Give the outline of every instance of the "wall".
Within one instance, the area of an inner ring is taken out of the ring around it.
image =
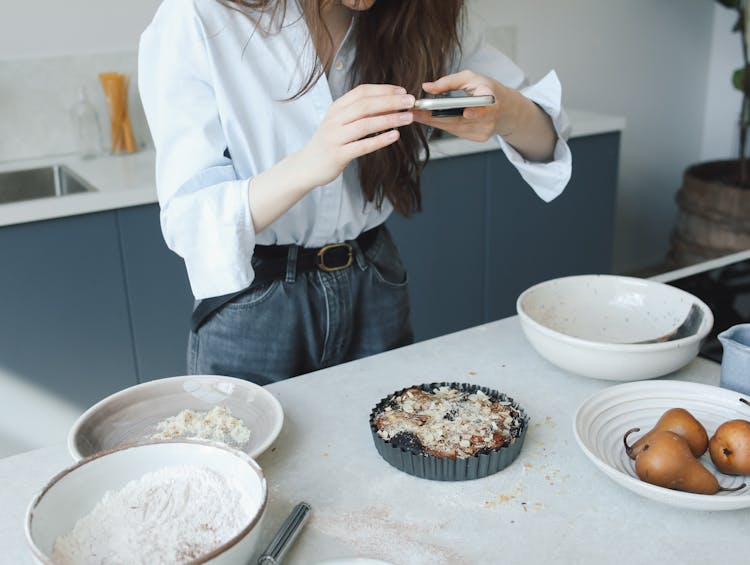
[[[736,13],[717,4],[715,8],[709,71],[707,80],[708,86],[704,124],[704,131],[701,154],[701,160],[736,158],[739,148],[739,133],[738,122],[742,99],[742,94],[731,85],[731,78],[734,70],[742,66],[741,40],[739,34],[731,32],[736,21]]]
[[[85,89],[87,98],[96,110],[104,149],[112,146],[106,98],[98,78],[100,72],[117,72],[129,76],[128,89],[129,114],[137,145],[144,146],[151,143],[148,128],[137,90],[137,60],[135,51],[131,50],[120,52],[109,52],[0,60],[0,163],[54,155],[68,155],[76,152],[80,146],[71,109],[79,98],[81,88]]]
[[[0,13],[0,60],[6,59],[40,57],[134,50],[139,33],[146,27],[161,0],[128,0],[120,2],[109,0],[35,0],[31,1],[1,0]]]
[[[540,78],[549,68],[556,68],[564,84],[564,102],[568,107],[625,116],[628,124],[623,139],[615,249],[615,271],[626,272],[658,263],[665,257],[676,210],[673,198],[685,166],[701,159],[733,153],[732,112],[739,106],[727,83],[725,67],[735,68],[726,56],[736,50],[736,36],[728,32],[731,14],[711,0],[526,0],[468,0],[478,6],[489,25],[503,28],[495,38],[509,50],[532,78]],[[75,54],[131,51],[160,0],[131,0],[127,2],[105,2],[90,0],[15,2],[4,0],[0,13],[0,61]],[[64,92],[70,98],[76,91],[69,89]],[[60,111],[75,99],[66,100]],[[4,100],[0,91],[0,112]]]
[[[709,70],[714,2],[709,0],[549,0],[474,0],[490,26],[516,26],[517,60],[532,78],[538,78],[551,68],[555,68],[563,81],[565,106],[624,116],[628,122],[623,136],[615,242],[615,271],[628,272],[661,262],[665,257],[676,212],[674,193],[679,187],[684,167],[702,158],[703,118],[707,93],[706,80]]]
[[[105,147],[109,139],[108,111],[105,98],[98,80],[98,73],[112,71],[123,73],[131,78],[128,91],[130,115],[137,143],[142,146],[150,140],[144,115],[137,95],[136,74],[136,48],[139,35],[151,19],[161,0],[130,0],[126,2],[83,0],[15,2],[0,0],[0,134],[0,162],[13,161],[41,156],[70,154],[76,151],[78,145],[71,116],[71,108],[78,99],[80,88],[85,87],[89,99],[97,111]]]

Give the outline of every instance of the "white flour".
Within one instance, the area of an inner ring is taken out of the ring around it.
[[[202,412],[185,409],[175,416],[165,419],[157,424],[158,433],[153,435],[151,439],[168,439],[180,436],[192,439],[202,439],[218,441],[229,445],[242,446],[249,441],[251,433],[242,420],[233,416],[231,410],[224,406],[214,406],[210,411]]]
[[[211,551],[241,531],[248,521],[256,504],[234,484],[210,469],[196,466],[173,466],[143,475],[140,479],[129,482],[120,490],[107,492],[91,512],[77,521],[72,531],[56,540],[53,552],[54,563],[62,565],[172,565],[191,561]]]

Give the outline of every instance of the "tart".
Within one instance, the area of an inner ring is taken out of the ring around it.
[[[376,448],[386,461],[398,469],[415,476],[435,480],[457,481],[481,478],[499,471],[514,461],[521,449],[528,425],[528,418],[518,404],[504,394],[488,388],[469,384],[444,382],[418,385],[400,390],[382,399],[373,409],[370,416],[370,426]]]

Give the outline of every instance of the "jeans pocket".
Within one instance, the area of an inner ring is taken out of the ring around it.
[[[375,276],[376,280],[386,286],[394,288],[405,288],[408,284],[408,274],[399,252],[390,235],[386,229],[381,229],[378,239],[372,248],[371,253],[366,254],[371,268]]]
[[[262,283],[257,285],[253,285],[244,292],[240,294],[224,305],[224,308],[231,310],[240,310],[250,308],[263,302],[269,299],[280,286],[282,281],[280,280],[273,280],[273,281]]]

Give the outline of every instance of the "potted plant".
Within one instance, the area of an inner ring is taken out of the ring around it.
[[[682,185],[676,197],[679,208],[677,223],[672,238],[672,246],[669,259],[678,266],[690,264],[744,250],[750,249],[750,168],[746,152],[750,122],[750,65],[748,49],[748,18],[750,14],[750,0],[716,0],[723,6],[737,13],[737,21],[733,30],[739,34],[742,48],[743,66],[734,72],[731,80],[735,88],[743,94],[739,116],[739,154],[736,159],[709,162],[693,165],[685,171]]]

